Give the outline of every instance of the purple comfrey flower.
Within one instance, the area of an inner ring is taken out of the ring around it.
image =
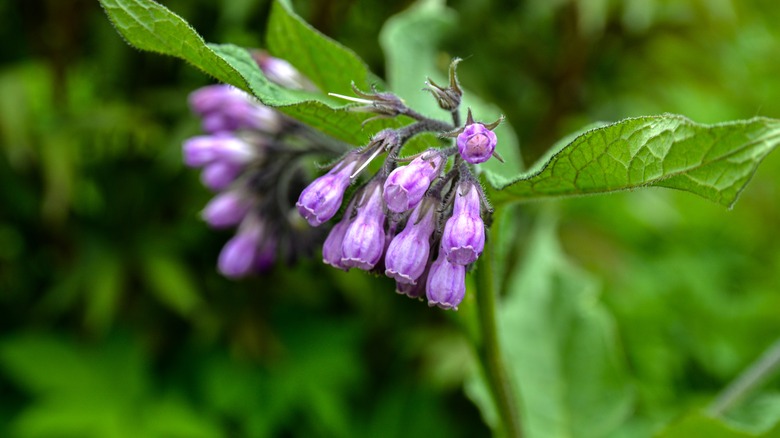
[[[381,193],[381,183],[377,181],[367,186],[361,202],[357,208],[357,215],[347,229],[342,244],[342,257],[341,264],[348,267],[354,267],[365,270],[370,270],[378,263],[384,251],[385,241],[385,218]]]
[[[430,250],[430,238],[435,228],[435,208],[428,203],[421,203],[412,213],[404,230],[393,239],[388,248],[385,257],[385,274],[389,277],[393,278],[399,283],[415,284],[424,271],[427,264]]]
[[[458,185],[454,202],[453,214],[446,222],[441,239],[441,249],[449,262],[461,265],[466,265],[475,262],[484,249],[485,237],[485,230],[484,223],[481,218],[481,200],[479,189],[471,182],[463,182]]]
[[[428,300],[429,306],[436,306],[446,309],[453,309],[457,310],[457,307],[463,299],[465,295],[465,266],[457,264],[450,263],[441,249],[437,260],[431,265],[426,284],[426,295]]]
[[[205,166],[201,174],[201,181],[203,185],[214,191],[220,191],[227,188],[237,179],[244,169],[244,165],[223,161],[216,161]]]
[[[188,102],[191,110],[199,115],[203,116],[213,112],[217,112],[223,106],[225,102],[233,98],[240,91],[232,86],[224,84],[216,84],[202,87],[189,94]]]
[[[348,158],[339,163],[328,173],[316,179],[302,191],[296,204],[299,213],[313,226],[318,226],[332,218],[338,211],[341,205],[345,191],[350,182],[350,176],[358,162],[353,158]]]
[[[497,138],[495,134],[484,125],[480,123],[471,123],[466,126],[463,131],[457,137],[457,141],[458,151],[465,161],[472,164],[482,163],[488,160],[494,153],[497,142]]]
[[[414,159],[409,165],[397,168],[390,173],[384,185],[384,199],[389,210],[398,213],[407,211],[415,207],[422,199],[429,187],[433,178],[437,177],[445,160],[444,156],[437,151],[429,151]]]
[[[264,225],[258,220],[250,223],[245,226],[231,239],[226,243],[221,252],[218,259],[218,269],[221,274],[229,278],[240,278],[252,273],[256,265],[256,257],[258,253],[260,243],[264,236]]]
[[[243,220],[250,208],[251,202],[239,193],[234,191],[224,192],[214,197],[206,206],[201,214],[203,219],[210,225],[215,228],[225,228],[237,225]]]
[[[323,244],[322,253],[324,263],[339,269],[347,270],[350,268],[342,263],[342,244],[347,230],[351,222],[349,211],[347,211],[341,221],[336,224],[331,230]]]
[[[186,165],[192,167],[201,167],[216,161],[225,161],[237,164],[243,164],[248,162],[258,156],[258,152],[254,146],[234,136],[227,134],[216,134],[218,135],[192,137],[184,142],[183,147],[184,160]]]
[[[203,117],[202,128],[209,133],[230,132],[242,129],[255,129],[269,133],[278,133],[282,126],[282,120],[280,115],[275,111],[261,104],[248,94],[234,87],[228,85],[218,84],[204,87],[191,93],[189,100],[191,109]]]

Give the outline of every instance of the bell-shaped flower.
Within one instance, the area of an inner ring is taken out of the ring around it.
[[[316,179],[302,191],[296,204],[299,213],[308,221],[311,226],[318,226],[332,218],[338,211],[341,205],[345,191],[350,182],[350,177],[357,163],[353,158],[339,163],[328,173]]]
[[[218,134],[220,135],[200,136],[192,137],[184,142],[183,147],[184,161],[187,166],[194,167],[201,167],[217,161],[225,161],[237,164],[243,164],[248,162],[258,156],[258,152],[254,146],[232,135],[226,134]]]
[[[481,200],[478,188],[471,182],[462,182],[457,186],[452,216],[446,221],[441,240],[441,248],[449,262],[461,265],[466,265],[475,262],[484,249],[485,237],[485,227],[481,215]]]
[[[215,228],[225,228],[237,225],[242,221],[251,207],[251,203],[245,196],[235,191],[227,191],[219,194],[212,199],[206,206],[201,214],[204,220],[210,225]]]
[[[357,212],[356,216],[347,229],[342,244],[342,256],[341,265],[348,267],[353,267],[365,270],[370,270],[378,263],[384,251],[385,241],[385,218],[381,193],[381,183],[375,182],[367,186],[361,203],[357,207]]]
[[[393,278],[399,283],[415,284],[423,273],[428,262],[431,236],[435,228],[435,207],[424,202],[418,205],[411,215],[403,231],[392,240],[385,255],[385,274],[389,277]]]
[[[463,299],[465,295],[465,266],[457,264],[450,263],[441,249],[437,260],[432,263],[427,279],[426,290],[426,294],[429,306],[436,306],[446,309],[453,309],[457,310],[457,307]]]
[[[342,219],[332,228],[325,241],[322,248],[323,262],[336,268],[348,271],[349,267],[342,263],[342,258],[343,254],[342,249],[342,244],[348,228],[351,222],[349,215],[348,211]]]

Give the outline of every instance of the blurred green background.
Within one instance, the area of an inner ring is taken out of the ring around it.
[[[180,61],[131,49],[112,28],[96,1],[87,0],[15,0],[0,2],[0,310],[0,437],[486,436],[490,431],[461,388],[476,369],[470,346],[450,314],[394,294],[392,282],[356,272],[339,273],[314,259],[292,267],[279,265],[266,277],[233,282],[220,277],[214,268],[218,252],[230,233],[210,231],[197,217],[210,195],[180,162],[181,140],[198,133],[198,121],[187,111],[186,94],[210,80]],[[657,189],[528,205],[513,211],[520,261],[539,211],[551,203],[559,216],[558,236],[570,262],[595,279],[599,294],[594,296],[615,328],[614,357],[626,371],[630,406],[609,436],[649,436],[692,409],[703,407],[780,335],[780,153],[768,157],[732,212],[688,194]],[[465,57],[459,74],[463,85],[502,107],[517,132],[527,162],[532,162],[560,137],[595,121],[672,111],[706,123],[761,116],[780,117],[780,4],[773,0],[555,0],[500,1],[454,0],[448,5],[460,14],[459,28],[442,41],[441,70],[453,56]],[[296,10],[320,30],[357,51],[381,77],[384,63],[377,39],[382,23],[411,2],[296,1]],[[267,0],[171,0],[161,2],[188,20],[209,41],[260,47],[269,6]],[[729,414],[734,423],[760,431],[780,418],[780,383],[776,377]]]

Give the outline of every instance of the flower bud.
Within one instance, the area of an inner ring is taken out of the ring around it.
[[[203,219],[210,225],[215,228],[225,228],[237,225],[242,221],[249,210],[251,205],[248,199],[235,192],[224,192],[214,197],[206,206],[201,214]]]
[[[332,228],[325,241],[322,248],[323,262],[336,268],[344,270],[349,270],[348,266],[342,264],[342,244],[347,230],[351,222],[349,216],[349,212],[347,212],[342,219]]]
[[[239,90],[232,86],[224,84],[216,84],[202,87],[190,93],[188,101],[192,111],[202,116],[214,112],[219,111],[226,101],[231,99]]]
[[[385,219],[382,202],[381,187],[380,183],[374,183],[366,189],[362,203],[357,209],[357,215],[347,229],[342,244],[342,254],[341,265],[349,267],[354,267],[365,270],[370,270],[378,263],[384,251],[385,239],[384,223]]]
[[[463,299],[465,295],[465,266],[457,264],[450,263],[442,251],[440,253],[436,261],[431,265],[427,280],[426,289],[426,295],[430,306],[437,306],[444,309],[453,309],[457,310],[457,307]]]
[[[214,191],[220,191],[229,187],[243,171],[244,166],[239,164],[222,161],[216,161],[205,166],[201,174],[201,182],[208,188]]]
[[[471,123],[466,126],[463,131],[457,137],[457,141],[458,151],[465,161],[472,164],[482,163],[488,160],[494,153],[497,142],[496,134],[480,123]]]
[[[192,167],[200,167],[216,161],[227,161],[232,163],[241,164],[247,163],[257,156],[257,152],[252,145],[234,136],[225,134],[205,136],[197,136],[189,139],[184,142],[183,147],[184,160],[186,165]]]
[[[296,204],[299,212],[312,226],[318,226],[332,218],[338,211],[341,205],[345,191],[350,182],[350,176],[358,161],[352,160],[339,162],[331,171],[315,180],[303,190]]]
[[[255,262],[258,251],[258,246],[263,236],[263,227],[259,222],[239,231],[235,236],[226,243],[221,252],[218,259],[218,269],[223,276],[230,278],[238,278],[243,277],[251,273],[255,266]]]
[[[434,151],[430,151],[414,159],[410,164],[394,169],[390,174],[384,184],[384,199],[389,210],[398,213],[404,212],[415,207],[421,201],[432,181],[438,174],[445,160],[444,156]]]
[[[430,250],[430,238],[435,228],[434,217],[435,209],[431,206],[424,203],[418,206],[411,215],[404,230],[393,239],[388,248],[385,257],[385,274],[389,277],[393,278],[399,283],[415,284],[424,271],[427,264]]]
[[[465,266],[476,261],[484,249],[485,237],[485,231],[484,224],[481,218],[481,198],[478,190],[471,182],[463,182],[458,187],[455,195],[453,213],[445,224],[441,240],[441,249],[449,262]]]

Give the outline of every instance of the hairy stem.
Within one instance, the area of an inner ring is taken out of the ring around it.
[[[780,339],[778,339],[752,364],[723,390],[710,405],[707,410],[710,415],[715,416],[720,416],[736,405],[750,393],[767,381],[776,372],[780,369]]]
[[[517,403],[518,398],[513,383],[510,379],[498,337],[496,314],[497,291],[492,268],[494,249],[492,239],[488,239],[477,272],[477,289],[476,294],[479,318],[479,330],[482,338],[478,350],[478,355],[485,373],[493,400],[498,412],[504,434],[508,437],[517,438],[523,436]]]

